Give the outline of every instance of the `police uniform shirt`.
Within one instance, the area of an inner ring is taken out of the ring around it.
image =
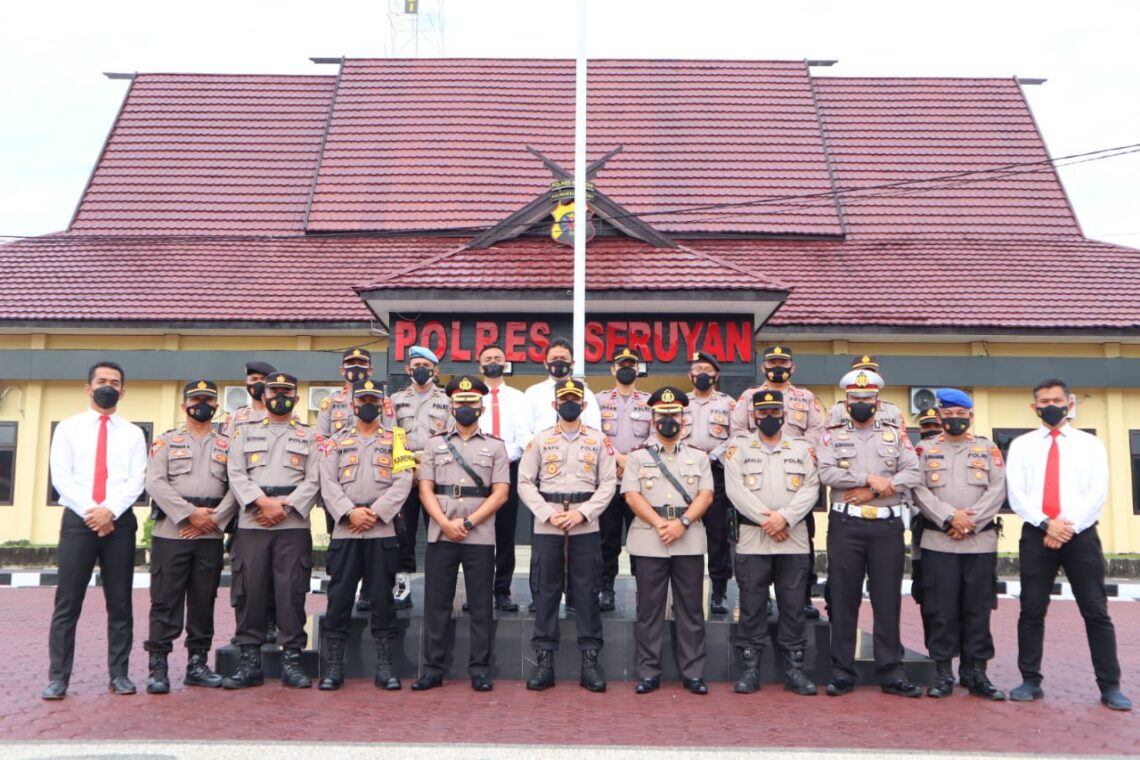
[[[602,432],[608,436],[617,452],[625,454],[645,443],[650,436],[652,417],[651,411],[647,404],[650,394],[644,391],[635,390],[628,396],[622,396],[618,389],[614,388],[601,394],[598,398],[602,423]]]
[[[423,451],[430,437],[455,429],[450,411],[450,400],[444,391],[433,383],[428,392],[420,394],[411,385],[391,395],[391,400],[397,426],[406,431],[406,445],[409,450],[415,452]]]
[[[356,421],[350,392],[342,388],[329,396],[321,402],[316,421],[316,433],[322,439],[327,438],[354,426]],[[393,409],[390,399],[385,398],[381,411],[380,426],[386,430],[391,430],[395,425]]]
[[[326,508],[332,513],[335,522],[331,539],[369,539],[395,536],[394,521],[413,486],[413,467],[396,464],[395,439],[393,432],[380,428],[374,436],[361,436],[355,427],[348,427],[325,442],[319,466],[321,493]],[[380,518],[372,528],[362,533],[352,533],[347,517],[354,508],[365,504]]]
[[[881,475],[889,479],[897,491],[891,496],[880,496],[858,506],[892,507],[899,505],[908,491],[919,485],[920,477],[917,457],[909,440],[898,428],[877,419],[873,425],[863,429],[855,428],[826,431],[822,437],[818,463],[820,480],[832,489],[832,502],[841,502],[844,489],[865,487],[867,474]]]
[[[214,521],[221,529],[226,526],[236,511],[237,503],[233,494],[228,488],[228,475],[229,441],[212,429],[199,439],[183,427],[168,431],[155,440],[152,444],[146,472],[146,491],[166,517],[155,521],[152,535],[159,538],[180,539],[179,529],[187,525],[186,519],[200,507],[187,501],[186,497],[206,499],[220,499],[213,516]],[[221,540],[221,530],[201,535],[196,538]]]
[[[609,504],[617,486],[615,451],[600,430],[583,425],[571,440],[555,426],[539,432],[529,444],[520,461],[518,491],[520,500],[535,514],[534,534],[565,535],[564,531],[549,524],[548,519],[563,508],[561,504],[548,502],[540,493],[572,493],[589,492],[593,494],[587,501],[570,505],[569,510],[578,510],[586,520],[570,530],[569,535],[598,532],[597,519]]]
[[[922,535],[921,549],[958,554],[988,553],[997,551],[998,537],[996,530],[981,530],[997,516],[1005,498],[1005,469],[1000,451],[987,439],[968,434],[965,440],[954,442],[941,435],[926,444],[919,460],[922,477],[921,484],[913,490],[914,501],[925,517],[938,527],[926,529]],[[978,510],[972,517],[977,529],[962,540],[953,539],[940,529],[958,508]]]
[[[783,392],[785,413],[784,436],[805,438],[812,447],[818,447],[824,428],[822,408],[819,401],[811,391],[790,384]],[[739,398],[732,416],[731,431],[733,435],[745,434],[756,430],[755,418],[752,413],[751,401],[753,394],[759,391],[772,389],[767,382],[746,390]]]
[[[723,454],[730,436],[731,420],[736,401],[729,395],[714,390],[708,397],[698,397],[695,393],[689,394],[689,405],[684,409],[681,439],[686,443],[696,447],[716,458]]]
[[[906,429],[905,419],[899,407],[890,401],[881,400],[879,408],[876,412],[876,419],[886,424],[894,426],[905,433]],[[833,405],[824,424],[825,428],[829,429],[851,424],[851,420],[844,402],[840,401]]]
[[[228,471],[231,487],[243,508],[239,512],[239,529],[274,530],[309,528],[309,515],[319,489],[318,466],[321,452],[311,429],[294,419],[282,423],[272,422],[267,418],[260,423],[239,428],[231,439]],[[296,487],[292,493],[283,497],[293,505],[286,508],[286,519],[271,528],[265,528],[256,522],[255,510],[249,506],[264,494],[262,487]]]
[[[678,518],[688,508],[682,496],[664,474],[652,455],[649,447],[656,449],[663,463],[680,483],[691,498],[695,498],[700,490],[712,491],[714,486],[710,462],[706,453],[693,446],[678,442],[671,452],[656,439],[644,447],[630,452],[621,485],[622,493],[635,492],[641,494],[653,508],[675,506]],[[631,556],[662,558],[687,555],[703,555],[707,548],[706,530],[701,520],[694,521],[678,540],[668,545],[664,544],[655,528],[635,515],[626,537],[626,547]]]
[[[449,441],[480,478],[488,489],[495,483],[510,484],[510,467],[505,445],[500,439],[478,431],[465,441],[457,432],[431,438],[418,467],[418,479],[431,481],[438,486],[476,487],[475,482],[447,447]],[[477,510],[486,497],[464,496],[457,498],[449,493],[435,495],[447,519],[467,518]],[[461,544],[495,545],[494,514],[492,517],[475,526]],[[450,540],[434,520],[427,522],[427,539],[429,543]]]
[[[735,436],[724,457],[726,495],[737,511],[753,521],[762,524],[768,519],[761,511],[778,512],[788,523],[788,539],[779,543],[759,527],[740,523],[736,554],[808,554],[809,540],[805,519],[818,498],[819,477],[812,448],[805,439],[782,435],[778,444],[773,449],[760,439],[759,433]]]
[[[234,410],[231,414],[227,415],[221,426],[222,434],[231,439],[237,429],[249,424],[258,424],[268,417],[267,409],[255,409],[250,405],[244,405]]]

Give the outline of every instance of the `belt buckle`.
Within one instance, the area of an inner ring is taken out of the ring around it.
[[[677,518],[677,514],[675,505],[666,505],[665,509],[666,511],[666,519],[672,520]]]
[[[461,486],[458,484],[453,484],[451,488],[452,492],[452,498],[457,499],[461,499]]]
[[[868,520],[878,519],[878,507],[866,505],[861,508],[861,518]]]

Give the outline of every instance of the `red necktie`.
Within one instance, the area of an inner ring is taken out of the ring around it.
[[[498,392],[499,388],[495,387],[491,392],[492,398],[492,434],[496,437],[501,437],[500,432],[500,414],[498,398]]]
[[[1060,430],[1051,430],[1052,441],[1048,456],[1045,477],[1042,511],[1050,519],[1056,519],[1061,513],[1060,487],[1060,454],[1057,439],[1060,434]]]
[[[100,428],[98,434],[92,495],[93,501],[98,505],[102,505],[106,498],[106,487],[108,475],[107,460],[107,449],[108,423],[111,418],[107,415],[100,415]]]

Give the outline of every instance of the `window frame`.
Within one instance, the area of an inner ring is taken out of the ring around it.
[[[0,443],[0,452],[11,451],[11,465],[7,480],[10,492],[6,500],[0,493],[0,506],[13,506],[14,502],[16,479],[19,436],[19,421],[0,421],[0,428],[12,428],[12,444]],[[3,482],[3,473],[0,473],[0,482]]]

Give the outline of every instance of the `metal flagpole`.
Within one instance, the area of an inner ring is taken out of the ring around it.
[[[587,30],[588,0],[577,0],[578,19],[577,32],[575,115],[574,190],[574,240],[573,311],[572,328],[574,361],[574,374],[585,376],[585,347],[586,243],[588,229],[586,143],[587,89]]]

